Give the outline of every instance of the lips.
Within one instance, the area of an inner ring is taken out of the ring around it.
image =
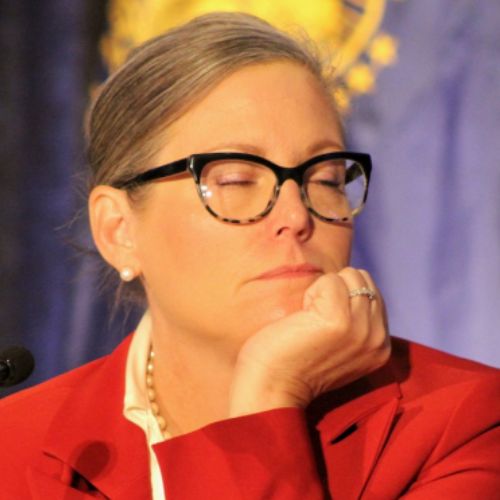
[[[301,277],[310,276],[317,274],[323,273],[322,269],[316,266],[306,263],[296,265],[287,265],[278,267],[270,270],[258,276],[257,279],[262,280],[272,279],[297,278]]]

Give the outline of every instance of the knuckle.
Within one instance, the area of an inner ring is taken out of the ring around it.
[[[384,349],[387,343],[387,337],[385,329],[379,328],[375,328],[372,330],[371,341],[371,345],[375,351],[376,350]]]
[[[390,341],[387,339],[386,341],[382,343],[376,352],[376,357],[380,367],[386,364],[389,360],[390,359],[392,350]]]
[[[361,329],[359,328],[352,332],[351,338],[351,342],[356,351],[364,355],[371,352],[372,348],[370,345],[370,332],[368,328],[363,328]]]
[[[373,281],[369,272],[364,269],[359,269],[358,271],[362,276],[368,283],[372,283],[372,281]]]
[[[364,348],[367,353],[375,359],[378,360],[380,359],[383,364],[390,356],[390,341],[385,329],[381,328],[370,328],[367,333],[364,340]]]
[[[338,272],[338,275],[342,277],[346,277],[347,278],[351,276],[355,276],[357,272],[357,270],[349,265]]]

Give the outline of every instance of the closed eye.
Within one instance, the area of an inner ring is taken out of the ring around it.
[[[322,179],[316,179],[310,181],[311,183],[328,188],[334,189],[343,192],[345,187],[343,183],[336,180]]]
[[[222,187],[227,186],[240,186],[242,187],[255,185],[257,183],[253,180],[243,179],[226,179],[222,178],[224,179],[218,179],[217,181],[217,185]]]

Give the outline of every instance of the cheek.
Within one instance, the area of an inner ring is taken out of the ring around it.
[[[136,237],[138,241],[139,255],[143,269],[150,267],[159,272],[163,269],[173,269],[180,267],[172,263],[180,263],[180,259],[187,260],[192,259],[196,248],[200,243],[199,230],[205,214],[204,208],[198,199],[192,179],[184,179],[170,182],[161,183],[152,190],[136,219]],[[162,266],[157,265],[163,262]]]
[[[196,282],[198,287],[205,282],[208,276],[217,272],[218,268],[224,260],[222,253],[226,247],[224,239],[215,234],[211,217],[201,206],[203,213],[196,210],[189,210],[190,207],[179,207],[161,217],[156,217],[148,222],[143,228],[143,235],[141,239],[141,263],[145,275],[154,281],[175,282],[180,287],[178,280],[182,277],[183,281]]]
[[[353,239],[353,233],[352,228],[339,228],[339,231],[337,233],[337,237],[333,240],[332,244],[332,248],[336,249],[338,257],[339,265],[342,269],[343,268],[350,265],[352,249]]]
[[[220,314],[219,309],[230,302],[238,283],[238,261],[243,249],[242,243],[235,237],[233,228],[219,222],[210,215],[197,198],[177,197],[174,203],[171,197],[168,204],[169,211],[148,213],[138,224],[140,247],[140,262],[150,305],[156,304],[166,318],[193,329],[193,310],[197,311],[196,329],[204,326],[198,323],[203,318],[213,323]]]
[[[318,245],[321,249],[323,254],[328,262],[326,270],[330,272],[337,272],[345,267],[350,265],[353,237],[353,227],[322,223],[324,224],[323,231],[317,230],[322,233],[322,238],[318,238]]]

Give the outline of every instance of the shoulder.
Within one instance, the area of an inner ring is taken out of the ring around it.
[[[437,425],[448,426],[454,423],[469,422],[471,432],[474,432],[474,422],[481,427],[498,425],[500,418],[500,370],[406,340],[394,338],[392,355],[389,365],[399,384],[402,404],[404,408],[419,408],[418,414]]]
[[[498,460],[494,458],[500,445],[500,370],[475,362],[457,357],[416,343],[395,339],[393,343],[393,352],[391,360],[391,367],[399,383],[401,394],[401,411],[398,422],[401,435],[406,437],[404,447],[408,452],[408,447],[420,450],[420,457],[427,457],[426,465],[438,463],[446,459],[449,463],[453,456],[467,459],[471,467],[490,469],[495,468],[498,474]]]
[[[462,358],[410,341],[393,337],[392,342],[392,353],[390,361],[390,367],[400,385],[404,399],[411,400],[431,395],[432,393],[439,394],[441,398],[446,393],[459,393],[463,394],[467,387],[472,388],[480,386],[488,392],[500,390],[500,370],[483,364]]]
[[[399,498],[400,492],[409,490],[421,493],[417,498],[458,498],[465,491],[471,493],[472,485],[482,498],[492,498],[491,493],[499,486],[500,466],[498,459],[498,450],[500,446],[500,370],[460,358],[416,343],[394,338],[391,358],[387,366],[396,378],[400,394],[399,402],[379,464],[373,475],[370,486],[372,492],[385,491],[390,486],[392,492],[384,497]]]
[[[3,487],[6,492],[16,491],[20,499],[29,497],[26,480],[27,466],[38,463],[49,430],[64,401],[66,401],[79,385],[83,384],[96,366],[100,365],[102,361],[95,361],[45,382],[31,388],[26,389],[0,400],[0,441],[2,445],[2,452],[0,456],[0,468],[5,476]]]
[[[9,476],[9,487],[21,488],[24,484],[24,472],[29,464],[37,463],[46,445],[48,436],[54,431],[59,432],[61,425],[70,425],[75,416],[70,414],[67,408],[87,406],[94,404],[84,395],[89,391],[99,392],[99,388],[102,384],[102,373],[107,371],[106,366],[108,359],[112,358],[113,354],[96,360],[30,388],[21,391],[5,398],[0,401],[0,441],[2,445],[2,454],[0,454],[0,468]],[[56,421],[58,428],[54,428]]]
[[[0,469],[8,479],[4,485],[4,490],[19,492],[19,498],[28,498],[27,486],[30,482],[27,474],[33,470],[53,478],[59,478],[66,474],[64,466],[80,443],[92,438],[92,431],[101,428],[107,423],[106,432],[116,427],[116,415],[121,415],[123,397],[124,367],[128,351],[129,340],[125,339],[112,354],[105,356],[31,388],[19,392],[0,401],[0,441],[2,445],[2,453],[0,457]]]
[[[64,401],[80,386],[85,383],[88,378],[103,363],[104,357],[35,386],[21,391],[5,398],[0,401],[0,419],[2,423],[0,427],[0,440],[4,446],[13,443],[17,448],[17,454],[21,452],[29,453],[30,449],[40,448],[41,443],[52,420]]]
[[[472,377],[473,374],[500,373],[498,369],[481,363],[457,356],[416,342],[393,336],[391,337],[393,350],[392,351],[393,357],[396,361],[406,363],[410,362],[415,365],[425,364],[428,368],[430,366],[439,367],[449,367],[450,369],[457,370],[464,374],[469,373]]]
[[[24,422],[31,419],[41,422],[34,427],[39,428],[55,414],[61,405],[70,395],[74,398],[86,397],[88,392],[92,393],[98,389],[97,385],[101,386],[103,382],[110,386],[110,377],[116,377],[118,371],[121,375],[123,371],[132,335],[123,340],[111,354],[104,356],[44,382],[16,393],[0,400],[0,416],[3,422],[11,421],[13,425],[19,424],[25,426]]]
[[[47,403],[54,403],[57,407],[57,403],[64,395],[78,387],[87,376],[96,368],[100,366],[105,358],[101,358],[77,368],[29,388],[20,391],[0,400],[0,413],[2,417],[16,413],[25,409],[39,409],[44,413],[50,412],[50,409],[54,406]]]

